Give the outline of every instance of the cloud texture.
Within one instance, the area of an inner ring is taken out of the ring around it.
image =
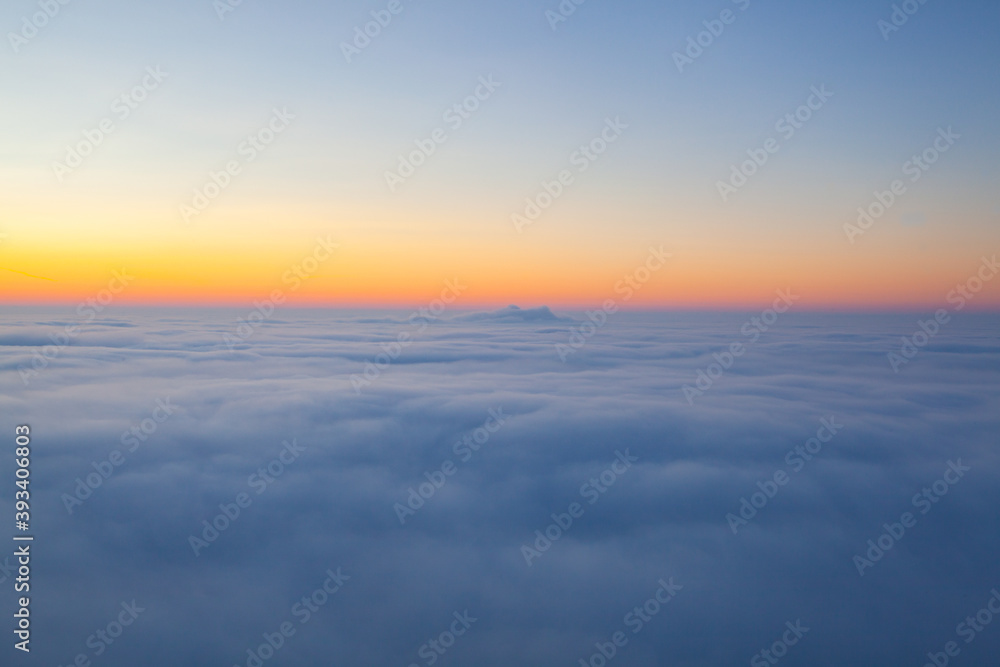
[[[16,664],[67,665],[81,652],[96,665],[240,665],[286,622],[295,630],[263,665],[414,665],[580,665],[623,630],[613,665],[694,665],[749,664],[798,620],[809,629],[781,660],[787,665],[920,665],[949,641],[960,641],[963,664],[987,664],[1000,650],[1000,619],[967,644],[955,634],[958,623],[981,609],[1000,582],[1000,461],[998,455],[1000,348],[996,315],[958,317],[896,374],[886,359],[916,327],[917,316],[787,314],[749,345],[744,314],[614,314],[563,362],[557,352],[586,318],[537,308],[451,315],[417,332],[405,312],[279,311],[232,346],[241,311],[115,309],[114,316],[87,324],[64,345],[45,349],[76,318],[69,312],[8,308],[0,333],[4,434],[21,423],[32,425],[35,546],[33,578],[34,652]],[[856,558],[906,511],[917,522],[860,575]],[[414,341],[358,391],[351,381],[405,330]],[[922,514],[913,499],[958,461],[970,469]],[[145,610],[110,645],[92,637],[133,600]],[[628,614],[654,597],[662,581],[681,586],[638,629]],[[12,463],[5,458],[0,516],[12,516]],[[122,459],[89,495],[78,490],[116,452]],[[716,363],[723,372],[690,401],[684,392]],[[447,647],[449,633],[466,610],[475,621]],[[576,502],[581,510],[568,527],[550,530]],[[732,342],[747,346],[724,370]],[[210,542],[203,523],[225,525]],[[0,652],[16,659],[9,640]]]

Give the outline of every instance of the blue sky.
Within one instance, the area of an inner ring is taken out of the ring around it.
[[[481,279],[500,301],[584,302],[600,299],[599,285],[535,295],[508,281],[499,266],[537,252],[530,280],[587,280],[581,265],[619,266],[650,242],[673,242],[692,267],[720,265],[750,279],[761,298],[783,281],[735,258],[750,251],[780,273],[815,283],[819,306],[859,306],[856,289],[835,275],[845,263],[882,289],[874,298],[880,304],[930,304],[997,242],[998,130],[995,33],[1000,11],[994,3],[926,3],[886,41],[877,23],[891,18],[893,3],[660,3],[587,1],[554,30],[545,15],[559,3],[522,1],[498,5],[408,0],[377,37],[348,63],[339,46],[389,3],[244,2],[220,19],[211,2],[186,0],[172,4],[70,2],[18,52],[0,48],[6,97],[0,120],[14,131],[0,156],[11,214],[5,226],[22,272],[46,263],[42,247],[65,253],[83,247],[102,265],[191,247],[229,247],[237,264],[261,264],[319,231],[337,230],[368,270],[399,275],[383,291],[405,293],[414,273],[424,285],[439,284],[434,262],[408,260],[403,271],[395,254],[440,252],[494,260]],[[956,148],[938,162],[861,251],[845,243],[842,227],[900,172],[901,165],[949,126],[962,137]],[[277,106],[295,113],[294,126],[189,230],[176,212]],[[629,130],[524,239],[512,233],[510,219],[610,118],[621,118]],[[161,65],[169,77],[65,183],[56,183],[52,164],[106,115],[112,101],[137,83],[147,65]],[[387,188],[385,175],[420,140],[442,125],[442,114],[474,91],[481,76],[493,76],[502,85],[397,193]],[[814,86],[826,86],[834,95],[731,200],[720,200],[718,186],[751,151],[774,135],[775,122],[807,101]],[[651,303],[751,304],[747,293],[720,294],[696,270],[684,271],[685,291],[651,290]],[[736,19],[681,73],[672,57],[725,11]],[[0,25],[14,31],[38,6],[21,0],[3,6]],[[81,290],[99,279],[82,268],[59,279]],[[27,299],[52,300],[28,285],[10,284]],[[181,291],[178,275],[166,275],[159,292]],[[919,230],[899,223],[922,215],[929,221]],[[389,299],[357,293],[353,301]],[[894,285],[901,270],[909,289]],[[987,302],[1000,303],[993,287]]]

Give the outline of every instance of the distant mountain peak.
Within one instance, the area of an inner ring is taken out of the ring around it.
[[[455,320],[466,321],[522,322],[557,322],[572,321],[568,318],[560,317],[553,313],[549,307],[545,306],[534,308],[523,308],[513,304],[503,308],[488,312],[472,313],[456,317]]]

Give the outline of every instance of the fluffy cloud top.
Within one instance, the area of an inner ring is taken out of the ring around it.
[[[68,340],[59,337],[76,320],[68,313],[9,308],[0,331],[4,432],[21,423],[32,425],[35,556],[33,575],[34,650],[16,664],[69,665],[80,652],[99,665],[240,665],[286,621],[296,630],[264,664],[428,665],[432,655],[446,665],[578,665],[623,631],[614,662],[621,665],[745,665],[784,636],[787,621],[810,628],[783,659],[790,665],[920,664],[950,641],[960,641],[963,664],[987,664],[999,652],[1000,622],[964,643],[955,626],[984,607],[1000,580],[998,401],[1000,345],[996,316],[957,318],[895,374],[886,359],[917,328],[915,316],[785,314],[754,341],[740,330],[750,316],[738,314],[614,314],[562,362],[555,344],[567,345],[584,320],[534,308],[442,317],[417,331],[405,312],[280,311],[240,336],[241,311],[115,310],[115,318],[86,324]],[[916,523],[860,575],[857,558],[907,511]],[[145,610],[111,644],[98,637],[132,599]],[[476,620],[447,648],[436,642],[466,610]],[[0,516],[13,514],[11,459],[6,458]],[[959,459],[968,470],[938,498],[934,486]],[[670,578],[680,589],[668,604],[646,604]],[[338,571],[348,578],[334,594],[314,595]],[[370,365],[378,370],[359,391],[350,381]],[[381,356],[405,330],[413,338],[394,355]],[[925,515],[913,498],[926,488],[935,498]],[[746,347],[740,356],[726,357],[736,341]]]

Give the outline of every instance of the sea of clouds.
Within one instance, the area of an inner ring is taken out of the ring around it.
[[[0,516],[13,523],[13,428],[24,423],[32,429],[32,653],[21,655],[7,631],[2,664],[71,665],[82,654],[91,665],[485,665],[924,665],[953,640],[961,665],[989,665],[1000,652],[1000,618],[970,636],[959,625],[985,607],[1000,582],[1000,317],[968,314],[953,318],[896,371],[887,360],[918,328],[919,315],[784,313],[753,341],[744,328],[754,313],[615,313],[591,328],[587,315],[528,308],[412,319],[407,311],[280,310],[249,324],[246,310],[110,309],[89,323],[70,309],[5,308],[0,326],[3,456],[0,466]],[[0,605],[10,627],[14,605],[11,547],[0,550]],[[908,511],[914,519],[901,535],[895,526]]]

